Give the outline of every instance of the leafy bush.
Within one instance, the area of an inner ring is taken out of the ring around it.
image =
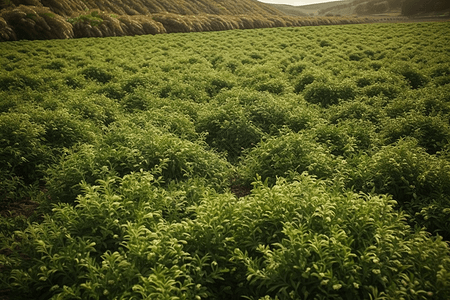
[[[368,98],[360,97],[362,98],[357,98],[351,101],[343,102],[338,105],[332,106],[327,110],[327,115],[329,120],[333,123],[337,123],[341,121],[350,120],[356,120],[369,121],[375,124],[377,124],[383,119],[385,115],[383,107],[372,102]]]
[[[220,78],[212,78],[207,84],[205,88],[209,96],[212,97],[216,96],[222,89],[230,89],[232,88],[234,84],[228,80]]]
[[[415,89],[423,87],[428,83],[428,78],[418,70],[410,65],[408,64],[399,64],[393,66],[393,70],[403,76],[412,89]]]
[[[0,114],[0,162],[2,173],[6,172],[17,176],[29,184],[39,178],[38,172],[38,168],[44,161],[48,161],[48,156],[47,149],[43,144],[43,136],[45,133],[45,126],[34,123],[28,114],[14,113]]]
[[[159,164],[162,169],[162,179],[167,182],[182,180],[192,177],[207,178],[212,186],[219,188],[223,188],[229,174],[229,165],[216,154],[205,149],[204,145],[184,140],[158,129],[150,124],[137,125],[130,122],[124,121],[111,124],[107,134],[93,145],[84,144],[68,152],[57,165],[52,166],[47,173],[48,188],[53,202],[58,201],[72,203],[80,192],[79,183],[83,181],[93,184],[99,179],[105,179],[105,176],[121,176],[141,170],[149,171]]]
[[[7,75],[0,76],[0,90],[5,91],[17,89],[25,89],[29,88],[33,90],[36,90],[42,87],[44,81],[40,78],[25,72],[26,71],[19,70],[17,71],[11,72]]]
[[[101,83],[106,83],[112,80],[114,76],[102,68],[95,66],[88,66],[81,71],[81,74],[87,79],[93,80],[97,81]]]
[[[401,139],[397,143],[384,147],[369,159],[362,162],[358,169],[364,170],[363,190],[370,191],[374,188],[376,192],[382,194],[387,193],[393,195],[394,199],[401,202],[410,201],[417,197],[424,197],[449,193],[449,186],[446,182],[450,179],[446,164],[438,158],[425,152],[423,148],[418,147],[416,139]]]
[[[211,109],[205,108],[199,115],[196,125],[197,132],[202,133],[207,133],[205,141],[212,147],[221,152],[227,153],[228,159],[233,162],[240,156],[243,150],[253,147],[260,140],[263,135],[260,129],[253,124],[244,108],[236,100],[231,100],[217,107],[212,101],[207,107],[211,107]]]
[[[282,127],[289,124],[289,112],[296,107],[284,99],[277,98],[276,100],[272,95],[265,93],[258,93],[253,102],[252,102],[246,107],[249,111],[250,116],[249,117],[252,123],[266,133],[276,134]]]
[[[411,216],[411,222],[416,222],[434,233],[438,232],[448,238],[450,234],[448,230],[448,223],[445,217],[450,206],[448,195],[450,191],[450,165],[447,160],[429,154],[419,147],[414,139],[406,139],[385,147],[370,157],[362,159],[356,167],[359,175],[354,174],[350,185],[367,192],[371,191],[381,194],[391,194],[395,200],[399,201],[400,206]]]
[[[245,206],[260,204],[254,208],[249,207],[244,215],[250,220],[261,220],[261,215],[266,220],[265,227],[273,229],[268,233],[276,232],[268,242],[257,245],[256,253],[239,246],[234,253],[247,268],[247,279],[258,297],[269,295],[280,298],[312,297],[318,299],[363,299],[381,296],[394,299],[400,296],[414,298],[419,294],[425,296],[442,296],[448,294],[448,267],[449,259],[441,251],[448,253],[448,249],[440,239],[430,240],[426,233],[420,231],[413,233],[403,220],[403,215],[395,211],[392,206],[394,202],[387,196],[361,196],[353,193],[341,194],[327,190],[322,183],[313,181],[310,177],[297,177],[298,181],[288,184],[281,181],[271,189],[258,184]],[[247,240],[256,235],[246,233],[242,238]],[[277,221],[276,216],[282,212],[284,221]],[[265,232],[254,229],[254,233]],[[424,265],[435,266],[429,269]],[[422,255],[427,252],[429,256]]]
[[[42,124],[45,131],[42,135],[43,140],[45,140],[45,144],[49,146],[54,150],[58,151],[64,148],[69,148],[78,143],[89,142],[94,140],[94,135],[98,132],[94,126],[88,122],[81,120],[75,115],[71,113],[66,109],[61,108],[54,110],[48,110],[36,109],[33,113],[33,121],[38,124]]]
[[[417,294],[444,298],[448,295],[450,259],[448,246],[439,239],[429,237],[422,231],[413,231],[405,224],[403,214],[393,210],[394,201],[385,196],[365,196],[350,192],[343,193],[327,187],[323,182],[306,175],[297,176],[291,184],[280,179],[272,189],[260,182],[255,182],[252,194],[241,201],[229,194],[215,194],[196,181],[163,189],[154,174],[142,171],[119,178],[112,177],[98,181],[96,185],[83,184],[83,194],[79,196],[75,207],[60,204],[40,223],[29,224],[27,228],[15,232],[18,240],[8,237],[1,242],[4,247],[18,247],[7,259],[7,264],[0,276],[17,299],[47,299],[53,297],[74,297],[100,299],[104,296],[119,297],[204,298],[218,295],[229,298],[294,297],[308,297],[336,299],[349,298],[363,299],[380,296],[395,298],[401,295],[414,298]],[[205,191],[200,197],[190,194],[196,190]],[[30,260],[22,260],[19,256],[28,256]]]
[[[358,120],[348,120],[340,122],[334,126],[326,123],[317,125],[313,128],[314,136],[318,142],[326,146],[333,155],[339,155],[349,157],[363,151],[367,151],[377,145],[375,126],[369,122]]]
[[[292,64],[291,64],[287,67],[286,71],[289,75],[294,76],[299,76],[302,72],[312,66],[308,64],[303,62],[297,62]]]
[[[249,184],[258,174],[263,180],[267,180],[272,185],[276,182],[276,178],[286,176],[292,172],[302,173],[307,172],[320,178],[325,178],[332,175],[337,164],[328,149],[315,141],[312,136],[302,133],[295,133],[287,131],[278,137],[267,138],[269,139],[262,141],[244,157],[240,171],[239,171],[243,181]]]
[[[295,83],[294,88],[295,93],[302,93],[306,86],[312,84],[316,79],[317,77],[318,76],[313,73],[308,72],[308,73],[305,72],[300,75],[298,79]],[[318,79],[321,80],[322,82],[322,79]],[[324,81],[326,80],[324,79],[323,79]]]
[[[285,81],[281,79],[269,79],[271,80],[264,81],[258,84],[257,85],[255,89],[258,91],[266,91],[275,94],[281,94],[285,91],[287,87]]]
[[[352,100],[355,96],[355,87],[348,83],[344,82],[338,84],[336,83],[324,83],[315,81],[307,86],[304,91],[304,96],[305,100],[311,103],[319,104],[323,106],[323,107],[327,107],[331,105],[338,104],[340,100]]]
[[[121,114],[120,108],[118,104],[110,98],[103,95],[91,94],[93,95],[80,95],[79,97],[75,97],[69,100],[67,104],[66,104],[70,112],[77,115],[86,120],[92,121],[97,125],[104,125],[106,126],[118,119]],[[79,139],[80,142],[84,140],[85,139]]]
[[[450,125],[440,115],[434,116],[425,116],[419,113],[411,112],[394,119],[386,119],[383,123],[383,127],[381,134],[387,141],[389,143],[395,142],[401,138],[412,137],[418,140],[418,144],[432,154],[442,150],[449,144],[450,138]]]
[[[148,172],[138,172],[119,178],[110,178],[104,181],[99,181],[97,186],[83,185],[83,195],[78,198],[76,207],[60,204],[54,208],[52,217],[47,216],[41,224],[31,225],[20,233],[19,252],[9,257],[9,266],[1,278],[11,282],[7,285],[14,293],[16,299],[47,299],[51,297],[75,297],[99,299],[105,296],[118,297],[151,297],[163,293],[166,297],[185,296],[192,299],[196,294],[205,296],[205,288],[195,282],[203,266],[183,250],[184,243],[178,235],[177,226],[172,226],[164,221],[163,216],[169,221],[171,216],[183,207],[188,198],[187,191],[183,194],[181,185],[175,191],[165,190],[159,187],[158,179]],[[26,255],[39,263],[18,260],[19,255]],[[8,247],[18,243],[11,239]]]

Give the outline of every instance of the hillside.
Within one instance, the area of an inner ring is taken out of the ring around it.
[[[304,6],[296,6],[284,4],[270,4],[274,7],[287,15],[294,16],[308,16],[310,12],[306,12],[304,8]]]
[[[289,16],[273,6],[253,0],[181,0],[176,2],[165,0],[105,0],[101,1],[83,0],[3,0],[0,5],[0,41],[48,39],[64,39],[71,38],[121,36],[181,32],[217,31],[222,30],[321,25],[365,23],[372,20],[365,18],[317,18]]]
[[[40,7],[49,7],[51,11],[59,15],[66,16],[70,16],[77,15],[81,11],[96,9],[120,15],[144,15],[167,12],[175,14],[186,15],[200,14],[233,15],[245,14],[252,15],[261,15],[265,16],[272,15],[279,15],[283,14],[269,5],[252,0],[220,0],[216,1],[212,0],[179,0],[175,1],[163,0],[105,0],[101,1],[87,0],[12,0],[10,1],[3,1],[3,7],[8,6],[28,5]]]
[[[400,16],[409,17],[422,17],[420,16],[438,17],[444,15],[450,10],[450,1],[442,0],[347,0],[343,1],[328,2],[316,4],[300,6],[278,5],[274,5],[275,8],[289,15],[302,15],[300,14],[323,16],[386,16],[396,17]]]
[[[288,5],[280,4],[273,4],[274,7],[280,11],[288,15],[295,16],[318,15],[319,12],[326,9],[333,8],[340,5],[347,4],[351,3],[351,0],[346,0],[342,1],[336,1],[328,2],[313,4],[297,6]]]

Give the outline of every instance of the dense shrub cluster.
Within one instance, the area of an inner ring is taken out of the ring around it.
[[[11,299],[325,299],[448,299],[450,295],[450,124],[449,47],[446,42],[447,22],[265,29],[96,39],[6,42],[1,45],[0,71],[0,298]],[[80,18],[72,22],[85,25],[92,20]]]

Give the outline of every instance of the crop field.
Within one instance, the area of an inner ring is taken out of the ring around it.
[[[0,48],[0,299],[411,299],[450,299],[450,38],[450,22],[435,23],[377,24],[263,29],[63,40],[3,42]]]

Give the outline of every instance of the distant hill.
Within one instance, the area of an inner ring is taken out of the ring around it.
[[[450,9],[450,0],[344,0],[342,1],[328,2],[310,5],[299,6],[279,5],[274,4],[273,7],[289,15],[305,15],[328,16],[392,16],[390,17],[403,16],[407,17],[427,15],[432,16],[438,16]]]
[[[307,16],[310,14],[304,8],[304,6],[295,6],[283,4],[269,4],[271,5],[275,8],[284,13],[287,15],[294,16]]]
[[[352,0],[345,0],[341,1],[337,1],[327,2],[315,4],[297,6],[278,4],[270,4],[280,11],[288,15],[295,16],[305,16],[318,15],[320,11],[327,9],[336,7],[336,6],[344,4],[348,4],[352,2]]]
[[[0,0],[0,41],[9,41],[27,39],[58,39],[88,37],[99,37],[184,32],[207,31],[293,26],[325,25],[361,23],[375,21],[368,18],[330,18],[310,17],[300,14],[290,14],[278,7],[252,0],[96,0]]]

